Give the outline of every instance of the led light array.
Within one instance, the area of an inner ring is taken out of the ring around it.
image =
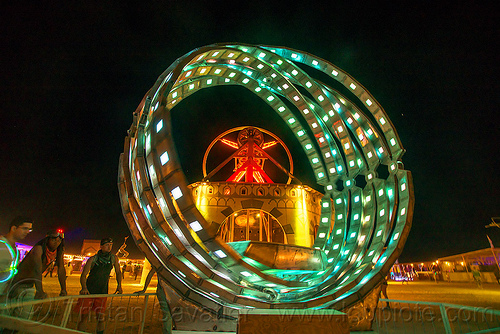
[[[184,297],[215,311],[221,306],[270,308],[347,306],[360,299],[379,283],[401,251],[410,228],[413,209],[412,176],[400,163],[403,150],[397,134],[384,110],[362,85],[333,64],[305,52],[280,47],[216,44],[196,49],[180,58],[163,73],[138,107],[135,119],[125,143],[125,153],[121,156],[119,185],[123,211],[136,242],[165,280]],[[313,169],[317,182],[325,187],[320,225],[314,247],[325,252],[327,260],[326,270],[309,273],[266,274],[260,264],[251,259],[242,257],[229,246],[218,241],[207,229],[208,224],[196,208],[173,143],[170,114],[181,101],[198,90],[223,85],[240,85],[258,96],[280,116],[299,141]],[[352,92],[351,99],[359,99],[358,105],[328,85],[318,81],[300,67],[299,63],[323,72]],[[378,168],[388,168],[389,177],[382,179],[377,176]],[[366,185],[356,185],[362,179]]]

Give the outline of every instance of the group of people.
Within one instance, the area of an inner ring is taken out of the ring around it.
[[[48,297],[43,288],[42,279],[42,273],[52,266],[57,267],[57,274],[60,286],[60,296],[66,296],[66,272],[64,264],[64,233],[54,230],[47,232],[46,237],[36,243],[21,262],[20,257],[16,244],[24,239],[32,230],[33,222],[30,218],[19,216],[11,221],[8,232],[0,238],[0,303],[3,305],[12,300],[23,301],[34,299],[42,299]],[[80,295],[97,294],[108,294],[108,284],[111,271],[114,267],[116,273],[117,287],[115,293],[123,293],[121,283],[122,279],[118,257],[111,253],[113,242],[112,238],[103,238],[100,243],[100,250],[93,256],[88,259],[83,269],[80,279],[81,287]],[[88,315],[92,311],[96,313],[97,321],[97,333],[104,333],[104,314],[107,298],[79,298],[74,310],[80,315],[78,323],[78,330],[84,330],[89,319]],[[15,315],[23,317],[29,316],[29,310],[21,307],[10,311]]]

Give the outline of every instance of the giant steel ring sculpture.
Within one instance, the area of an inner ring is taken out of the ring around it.
[[[214,44],[193,50],[175,61],[158,79],[136,110],[133,123],[125,142],[125,150],[120,159],[119,187],[123,212],[134,239],[163,280],[183,298],[214,312],[247,307],[262,308],[338,308],[352,305],[363,298],[382,281],[401,252],[411,226],[414,200],[411,173],[405,170],[401,161],[404,150],[396,131],[383,108],[364,87],[347,73],[334,65],[309,53],[282,47],[235,44]],[[207,229],[207,222],[197,208],[180,164],[172,138],[171,114],[182,100],[202,89],[225,85],[239,85],[260,97],[294,134],[308,158],[318,184],[324,187],[321,211],[321,219],[313,247],[322,251],[327,261],[326,269],[302,275],[282,277],[262,271]],[[346,92],[342,93],[310,75],[319,71],[341,84],[353,94],[350,101]]]

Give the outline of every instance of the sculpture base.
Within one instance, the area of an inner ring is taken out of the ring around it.
[[[313,309],[251,309],[249,310],[240,310],[238,321],[238,327],[237,334],[280,334],[284,333],[291,334],[307,333],[324,334],[349,334],[349,324],[347,315],[336,310],[324,309],[319,310]]]

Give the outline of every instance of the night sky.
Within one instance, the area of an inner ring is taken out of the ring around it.
[[[13,216],[21,214],[33,217],[35,231],[24,241],[33,245],[51,226],[66,230],[66,247],[69,252],[79,253],[83,238],[97,239],[112,235],[118,245],[129,232],[121,212],[117,186],[118,161],[126,133],[132,122],[132,114],[157,77],[176,59],[195,48],[218,42],[234,42],[285,46],[306,51],[332,62],[356,78],[382,105],[394,124],[407,152],[403,157],[404,167],[413,173],[416,203],[413,226],[400,261],[425,260],[488,247],[487,232],[495,245],[500,246],[500,228],[485,228],[491,217],[500,217],[499,55],[499,16],[497,10],[472,3],[393,4],[384,8],[360,2],[291,2],[281,5],[262,2],[231,2],[156,1],[151,4],[126,5],[122,2],[60,2],[56,5],[14,3],[2,6],[1,34],[0,129],[0,226],[3,234]],[[201,166],[204,150],[215,136],[231,127],[243,125],[263,126],[281,136],[300,160],[302,154],[290,133],[270,116],[271,110],[254,110],[264,105],[249,94],[235,100],[233,90],[198,93],[181,104],[173,118],[175,140],[190,182],[201,178]],[[295,174],[303,181],[313,180],[311,169],[299,165]],[[133,257],[140,254],[130,238],[127,247]]]

